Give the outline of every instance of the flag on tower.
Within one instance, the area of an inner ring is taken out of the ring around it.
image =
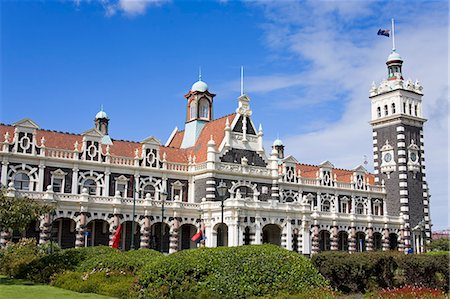
[[[390,30],[388,29],[379,29],[377,35],[381,35],[389,37],[390,35]]]
[[[120,224],[116,231],[113,237],[112,238],[112,242],[111,247],[113,248],[117,248],[115,249],[119,248],[120,240],[121,230],[121,226]]]

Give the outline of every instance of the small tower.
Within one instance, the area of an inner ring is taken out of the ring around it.
[[[370,93],[372,116],[371,123],[373,130],[373,144],[375,181],[379,183],[385,182],[385,186],[387,194],[387,208],[389,215],[402,215],[405,222],[405,230],[403,234],[403,240],[406,250],[412,247],[415,252],[423,252],[425,240],[427,244],[431,239],[431,221],[429,211],[429,198],[425,172],[423,125],[427,121],[422,115],[422,87],[418,81],[404,80],[402,72],[403,60],[394,48],[387,59],[388,77],[377,86],[373,82]]]
[[[111,145],[112,141],[109,135],[108,128],[109,130],[109,119],[107,115],[103,110],[103,107],[101,107],[101,110],[96,114],[95,119],[95,128],[99,130],[103,136],[102,139],[102,144]]]
[[[285,159],[284,158],[284,146],[282,141],[278,138],[273,142],[272,148],[276,150],[277,152],[277,156],[279,160]]]
[[[207,84],[202,79],[200,73],[199,80],[193,84],[189,92],[184,96],[187,100],[187,107],[185,131],[182,143],[180,148],[186,148],[194,146],[205,124],[213,119],[213,99],[215,95],[209,92]]]
[[[101,107],[101,110],[96,114],[95,119],[95,127],[104,135],[108,135],[109,118],[108,118],[107,114],[103,111],[103,107]]]

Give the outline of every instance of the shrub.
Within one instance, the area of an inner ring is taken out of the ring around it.
[[[39,259],[39,255],[35,239],[22,239],[17,243],[8,243],[5,249],[3,249],[2,257],[0,263],[0,271],[4,274],[11,277],[18,278],[26,278],[27,270],[29,264]]]
[[[442,238],[434,240],[431,241],[430,248],[433,251],[450,251],[450,237],[444,237],[446,238]]]
[[[134,291],[135,277],[122,271],[100,272],[75,272],[69,271],[57,276],[53,282],[52,280],[52,285],[62,288],[82,293],[95,293],[120,298],[136,298],[138,294]]]
[[[275,294],[280,292],[291,293],[296,293],[328,285],[326,281],[317,271],[307,259],[295,253],[274,245],[249,245],[251,246],[210,248],[204,248],[181,251],[165,257],[147,265],[139,272],[141,288],[144,296],[154,298],[190,298],[204,296],[208,298],[242,298],[250,296],[259,296]]]
[[[426,255],[406,255],[396,252],[347,253],[326,252],[315,255],[312,259],[313,263],[324,277],[330,280],[331,286],[345,293],[354,292],[364,292],[368,290],[379,288],[387,288],[398,287],[406,285],[416,285],[426,287],[437,287],[448,291],[449,269],[449,261],[447,255],[438,255],[434,256]]]

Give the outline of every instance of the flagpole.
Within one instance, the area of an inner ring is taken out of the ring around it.
[[[393,49],[391,50],[395,51],[396,50],[395,45],[395,31],[394,22],[394,18],[391,19],[392,25],[392,39]]]
[[[243,83],[244,85],[243,81],[244,71],[243,66],[241,66],[241,83],[240,81],[241,85],[240,83],[241,87],[240,85],[241,89],[241,97],[244,93],[244,90]]]

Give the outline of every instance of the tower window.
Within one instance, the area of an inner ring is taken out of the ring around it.
[[[406,113],[406,103],[403,103],[403,113]]]
[[[409,104],[409,114],[412,115],[412,104]]]
[[[197,110],[196,103],[194,102],[192,102],[190,108],[190,120],[195,119],[197,116],[197,112],[196,114]]]
[[[386,104],[384,107],[384,115],[387,116],[388,114],[388,107]]]
[[[381,108],[379,107],[377,107],[377,117],[381,117]]]
[[[392,107],[391,111],[392,109],[392,114],[395,114],[396,112],[396,110],[395,103],[392,103]]]
[[[415,105],[415,116],[418,116],[418,107],[419,106]]]
[[[204,118],[208,119],[209,117],[209,105],[207,100],[206,99],[202,99],[200,102],[199,109],[199,116],[200,118]]]

